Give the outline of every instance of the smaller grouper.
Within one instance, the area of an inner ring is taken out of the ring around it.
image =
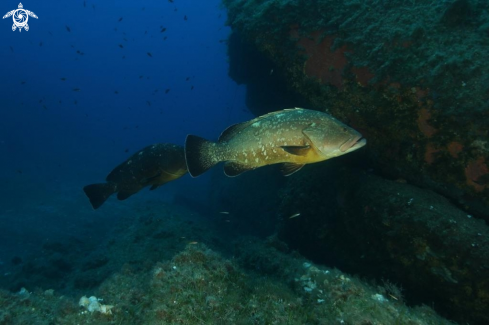
[[[146,186],[151,186],[150,190],[153,190],[164,184],[181,177],[187,173],[183,147],[172,144],[161,143],[148,146],[132,155],[127,160],[116,167],[106,178],[106,183],[100,183],[87,185],[83,189],[94,209],[99,208],[112,194],[117,193],[118,200],[124,200],[136,193]]]
[[[224,171],[227,176],[236,176],[246,171],[267,165],[284,163],[282,170],[286,177],[301,169],[304,165],[322,161],[349,153],[362,147],[367,143],[361,134],[328,114],[314,110],[297,108],[278,111],[261,116],[249,121],[233,125],[227,128],[220,136],[216,144],[194,135],[188,135],[185,144],[185,156],[188,170],[192,177],[198,176],[219,162],[225,162]]]

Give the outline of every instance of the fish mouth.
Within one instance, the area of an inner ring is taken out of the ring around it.
[[[348,139],[345,143],[344,143],[340,146],[340,150],[345,153],[349,153],[350,152],[358,149],[364,146],[367,142],[365,138],[364,138],[360,135]]]

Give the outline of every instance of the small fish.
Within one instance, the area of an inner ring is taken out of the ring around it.
[[[25,81],[21,81],[21,85],[24,85],[26,82]]]
[[[167,39],[167,36],[166,36],[162,39],[165,40]]]
[[[73,88],[72,90],[75,92],[79,92],[81,90],[78,88]]]
[[[118,22],[121,22],[123,19],[123,17],[120,17],[118,20]]]
[[[222,214],[229,215],[229,212],[225,211],[223,211],[218,213]]]
[[[41,48],[43,44],[42,40],[39,44],[39,45]]]
[[[174,3],[174,0],[167,0],[171,3]]]
[[[166,89],[165,92],[165,94],[168,94],[169,93],[171,89]]]
[[[117,45],[121,48],[123,48],[123,45],[121,44]]]
[[[197,241],[193,241],[188,243],[190,244],[188,245],[195,245],[199,243]]]
[[[66,78],[62,77],[63,78],[59,78],[61,79],[59,80],[66,81]]]
[[[166,28],[162,28],[160,31],[160,33],[162,33],[166,31]]]
[[[86,7],[86,1],[83,1],[83,7]]]
[[[147,52],[147,55],[150,57],[152,57],[152,54],[149,52]]]
[[[115,92],[114,90],[114,94],[118,94],[120,93],[116,90]]]
[[[188,19],[186,15],[184,17],[185,22],[186,21],[188,20]]]
[[[186,81],[189,81],[190,79],[190,77],[188,77],[187,76]]]
[[[213,143],[195,135],[188,135],[185,144],[185,153],[188,170],[192,177],[197,177],[219,162],[225,162],[224,171],[227,176],[233,177],[249,170],[268,165],[283,163],[282,173],[287,176],[299,171],[304,165],[322,161],[354,151],[364,146],[366,141],[361,134],[328,114],[319,111],[297,108],[283,110],[267,114],[246,122],[230,126],[220,135],[217,143]]]
[[[293,214],[293,215],[288,218],[290,219],[295,218],[301,215],[300,213],[297,213]]]
[[[153,190],[166,183],[179,178],[187,173],[183,149],[180,145],[160,143],[146,147],[132,155],[124,162],[115,168],[106,178],[106,183],[102,183],[87,185],[83,189],[90,201],[93,208],[97,210],[112,194],[117,193],[118,200],[124,200],[136,193],[146,186],[151,186],[150,190]]]
[[[13,54],[14,50],[12,46],[10,46],[10,49]]]
[[[192,85],[190,90],[193,90],[194,88],[194,86]]]
[[[68,32],[72,32],[71,31],[70,27],[66,25],[65,27]]]

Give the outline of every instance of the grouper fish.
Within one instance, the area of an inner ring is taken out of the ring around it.
[[[150,190],[153,190],[166,183],[179,178],[187,173],[183,147],[172,144],[161,143],[148,146],[132,155],[127,160],[116,167],[106,178],[106,183],[98,183],[85,186],[83,189],[94,209],[99,208],[112,194],[117,193],[118,200],[124,200],[141,190],[143,188],[151,185]]]
[[[246,171],[267,165],[283,163],[282,173],[287,176],[301,169],[304,165],[322,161],[349,153],[362,147],[367,143],[361,134],[328,114],[318,111],[299,108],[277,111],[261,116],[249,121],[233,125],[227,128],[220,136],[216,144],[194,135],[188,135],[185,144],[185,155],[188,170],[192,177],[198,176],[219,162],[225,162],[224,171],[227,176],[236,176]]]

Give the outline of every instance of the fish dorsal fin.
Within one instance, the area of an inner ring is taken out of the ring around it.
[[[233,137],[238,133],[246,128],[253,123],[257,121],[254,118],[253,120],[235,124],[230,126],[224,130],[221,134],[218,139],[218,142],[223,142],[227,141]]]
[[[310,147],[309,145],[305,145],[303,146],[281,146],[282,149],[288,153],[299,156],[306,156],[310,149]]]
[[[285,110],[286,111],[300,110],[300,108],[295,108],[291,109],[286,109],[278,111],[268,113],[246,122],[235,124],[230,126],[222,132],[218,140],[218,142],[223,142],[227,141],[241,131],[245,129],[251,125],[262,120],[278,114],[283,114]]]
[[[255,169],[249,166],[232,161],[229,161],[225,163],[224,168],[224,174],[230,177],[234,177],[239,175],[247,171]]]
[[[289,176],[300,170],[304,165],[305,164],[288,163],[284,163],[282,168],[281,170],[284,176]]]

